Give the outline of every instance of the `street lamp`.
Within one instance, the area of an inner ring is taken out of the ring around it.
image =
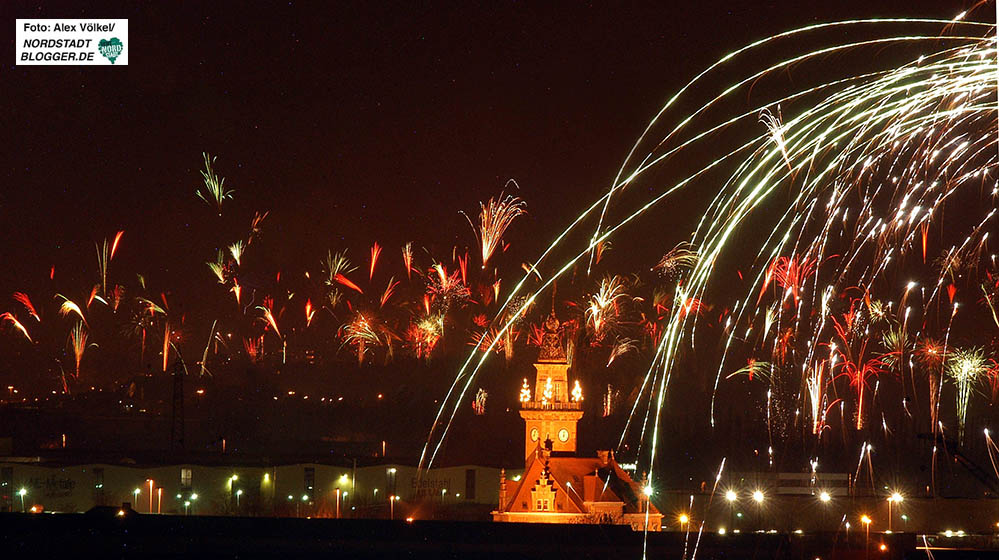
[[[888,531],[890,532],[892,529],[892,504],[899,504],[903,501],[903,497],[900,493],[896,491],[891,494],[887,499],[888,505]]]
[[[763,529],[762,520],[762,507],[765,497],[764,493],[760,490],[755,490],[752,494],[752,499],[757,505],[757,524],[759,529],[762,530]]]
[[[236,498],[236,502],[237,510],[238,512],[240,505],[240,496],[242,495],[243,491],[242,489],[238,489],[235,494]]]
[[[729,523],[732,528],[735,528],[734,517],[734,510],[735,504],[738,498],[737,494],[734,490],[730,489],[725,492],[725,498],[729,504],[730,514],[730,523]]]
[[[684,528],[689,521],[689,516],[685,513],[681,513],[678,518],[678,520],[680,524],[681,530]]]
[[[18,494],[20,497],[22,505],[22,513],[25,512],[24,497],[27,493],[26,489],[22,487],[22,488],[19,489]]]
[[[149,486],[149,504],[148,513],[152,514],[153,508],[153,489],[154,483],[153,479],[147,479],[146,481]]]
[[[393,496],[390,496],[390,519],[394,519],[394,504],[399,498],[399,497],[395,495],[391,495]]]
[[[868,515],[865,514],[861,516],[861,520],[865,527],[865,557],[869,557],[869,537],[870,525],[872,521]]]
[[[133,505],[134,503],[137,510],[137,503],[138,497],[141,492],[141,488],[135,488],[132,493],[133,493]]]
[[[340,519],[340,509],[341,493],[341,489],[337,486],[335,490],[336,498],[336,519]]]
[[[823,506],[827,506],[831,501],[831,496],[829,492],[824,490],[819,493],[818,499]],[[823,507],[821,517],[821,524],[824,529],[828,525],[829,509],[828,507]]]

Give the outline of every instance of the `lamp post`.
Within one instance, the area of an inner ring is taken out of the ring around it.
[[[397,495],[393,495],[391,496],[390,497],[390,519],[394,520],[394,503],[399,499]]]
[[[757,523],[760,530],[763,530],[762,523],[762,508],[765,496],[761,490],[755,490],[752,495],[753,500],[756,504],[757,514]]]
[[[335,516],[337,520],[340,518],[341,491],[340,487],[336,487],[335,491],[336,497],[336,512]]]
[[[26,511],[25,508],[24,497],[27,493],[26,489],[22,487],[22,488],[19,489],[18,494],[20,496],[22,507],[22,513]]]
[[[161,488],[163,487],[157,488],[157,514],[160,514],[162,510],[162,500],[163,488]]]
[[[138,508],[137,503],[139,494],[141,493],[141,489],[139,488],[135,488],[132,493],[133,493],[133,503],[136,510],[137,512]]]
[[[891,532],[892,530],[892,504],[900,504],[903,500],[903,496],[898,492],[894,492],[887,498],[888,506],[888,531]]]
[[[870,517],[865,514],[861,518],[862,523],[865,525],[865,558],[869,558],[869,537],[870,525],[872,521]]]
[[[154,482],[151,478],[146,480],[149,486],[149,504],[148,513],[152,514],[153,510],[153,492]]]
[[[738,497],[736,492],[730,489],[725,492],[725,498],[729,504],[730,514],[730,521],[729,525],[733,530],[735,529],[734,516],[734,508]]]
[[[823,506],[827,506],[831,501],[831,496],[828,491],[821,491],[818,497],[820,502]],[[822,507],[822,528],[824,531],[828,521],[828,507]]]
[[[236,502],[237,514],[240,507],[240,496],[242,495],[243,491],[242,489],[238,489],[235,494],[236,498]]]

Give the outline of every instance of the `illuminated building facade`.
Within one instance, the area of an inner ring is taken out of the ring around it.
[[[577,380],[570,391],[568,375],[569,366],[561,338],[559,320],[552,314],[546,321],[539,358],[535,366],[536,376],[533,396],[526,380],[520,394],[521,408],[520,415],[525,421],[525,472],[519,480],[508,481],[503,471],[500,475],[499,504],[492,517],[497,522],[626,524],[637,530],[660,531],[662,516],[642,490],[644,486],[632,480],[616,461],[612,451],[598,451],[596,457],[577,457],[577,423],[583,415],[581,390]]]

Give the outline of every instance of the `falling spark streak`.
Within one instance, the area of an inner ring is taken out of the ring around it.
[[[759,121],[765,125],[769,131],[775,144],[780,151],[787,166],[789,171],[793,170],[789,157],[784,136],[785,128],[781,113],[780,105],[778,104],[776,108],[776,115],[767,109],[762,110],[759,116]]]
[[[215,337],[215,331],[217,320],[215,320],[212,325],[209,337],[202,355],[201,365],[200,376],[205,376],[206,374],[210,374],[207,368],[207,361],[209,349],[211,344]]]
[[[56,297],[64,300],[60,308],[60,315],[65,316],[71,313],[75,313],[86,325],[86,319],[83,314],[82,310],[79,305],[60,294],[56,294]]]
[[[390,277],[388,284],[382,295],[380,299],[380,308],[384,308],[385,305],[394,293],[395,289],[400,283],[400,281],[394,281],[394,277]]]
[[[411,280],[411,276],[413,264],[412,242],[407,242],[402,249],[403,258],[403,262],[406,270],[408,280]]]
[[[858,224],[857,241],[824,275],[838,279],[824,284],[837,287],[846,281],[868,287],[900,258],[899,242],[908,243],[918,235],[917,228],[937,217],[950,192],[968,182],[956,179],[916,202],[926,210],[911,222],[907,212],[903,221],[873,215],[873,196],[890,196],[916,184],[903,181],[897,187],[872,190],[863,185],[882,162],[917,153],[908,147],[921,142],[928,127],[939,137],[959,128],[994,127],[994,100],[988,99],[994,79],[994,50],[989,40],[971,36],[929,34],[882,38],[834,46],[787,58],[739,81],[683,119],[659,141],[649,138],[657,121],[694,82],[739,54],[780,38],[834,26],[946,24],[947,20],[856,20],[811,26],[761,40],[721,59],[682,88],[654,118],[632,148],[610,190],[570,224],[544,251],[533,267],[537,268],[588,217],[600,214],[595,234],[576,256],[559,265],[535,291],[534,298],[589,254],[592,263],[596,248],[649,209],[713,171],[730,165],[735,171],[705,212],[691,240],[698,248],[699,260],[685,277],[681,302],[700,300],[716,275],[723,252],[738,243],[738,228],[755,209],[776,203],[773,195],[794,180],[786,207],[773,224],[773,234],[760,244],[758,260],[771,263],[783,253],[821,259],[837,224]],[[794,93],[710,127],[688,139],[667,145],[681,130],[721,100],[734,96],[763,76],[834,53],[862,47],[941,41],[961,44],[959,48],[945,48],[923,62],[828,82]],[[715,131],[755,115],[768,106],[800,100],[821,92],[827,96],[781,126],[785,156],[768,134],[752,139],[671,185],[666,186],[615,225],[603,226],[611,196],[674,154],[708,138]],[[645,423],[638,423],[642,440],[652,433],[644,449],[657,450],[665,394],[683,342],[689,341],[699,314],[675,313],[665,326],[641,388],[650,403]],[[469,355],[438,411],[419,465],[432,465],[465,395],[489,352]],[[859,191],[866,194],[860,211],[847,212],[847,189],[840,186],[832,208],[821,214],[812,212],[816,200],[842,176],[857,177]],[[809,292],[791,310],[774,318],[782,332],[786,321],[794,321],[788,328],[812,348],[829,337],[818,327],[808,339],[809,318],[800,311]],[[749,297],[734,316],[733,333],[746,331],[754,308]],[[512,287],[497,316],[516,298],[532,273],[525,271],[524,279]],[[959,168],[955,160],[945,160],[927,158],[918,164]],[[748,283],[753,299],[761,289],[765,268]],[[811,240],[804,226],[817,219],[822,233]],[[654,476],[656,456],[651,450],[641,458]],[[647,140],[656,147],[645,156],[638,150]],[[980,152],[968,149],[952,157],[964,159]],[[856,266],[877,251],[873,266]],[[961,22],[970,29],[988,29],[987,24]],[[978,57],[966,56],[962,48],[991,55]],[[956,104],[949,101],[953,92],[966,93]],[[788,172],[793,168],[811,170],[796,177]],[[513,326],[509,319],[498,330],[498,335]],[[983,234],[975,229],[974,244],[981,240]],[[855,368],[871,370],[866,360]],[[892,147],[900,139],[906,148]],[[831,367],[847,368],[844,361]],[[976,149],[987,144],[979,139]],[[823,313],[819,325],[829,316]]]
[[[310,299],[307,299],[304,310],[305,311],[306,327],[310,326],[312,321],[315,314],[315,310],[312,306]]]
[[[338,273],[334,276],[333,280],[338,283],[344,286],[363,294],[362,289],[343,275]]]
[[[14,300],[22,304],[27,310],[31,316],[35,318],[35,320],[39,322],[41,321],[40,317],[27,294],[22,292],[15,292],[12,296]]]
[[[370,261],[369,277],[369,281],[372,280],[378,259],[382,250],[381,246],[376,242],[375,242],[371,248],[370,253],[371,256]]]
[[[22,323],[20,323],[14,315],[9,312],[4,312],[6,313],[0,314],[0,322],[9,322],[23,334],[29,342],[33,342],[27,330]]]

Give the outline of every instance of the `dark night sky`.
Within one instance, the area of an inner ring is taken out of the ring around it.
[[[479,6],[396,3],[274,2],[263,8],[234,2],[158,2],[87,8],[68,2],[5,2],[0,11],[7,39],[0,55],[0,130],[4,148],[0,154],[0,294],[37,285],[55,263],[58,278],[93,278],[93,243],[123,228],[126,232],[116,268],[144,272],[155,286],[195,292],[212,282],[204,263],[218,246],[244,236],[254,211],[271,210],[264,236],[279,269],[315,270],[327,247],[347,247],[360,257],[375,239],[392,248],[408,240],[443,246],[474,241],[459,210],[471,211],[515,177],[532,214],[511,232],[512,240],[526,244],[523,259],[607,187],[632,142],[669,94],[718,57],[754,39],[813,22],[861,16],[954,16],[969,2],[863,2],[665,2],[641,5],[495,2]],[[128,17],[131,64],[126,68],[13,67],[15,17]],[[202,150],[220,156],[217,168],[236,193],[221,221],[195,195]]]

